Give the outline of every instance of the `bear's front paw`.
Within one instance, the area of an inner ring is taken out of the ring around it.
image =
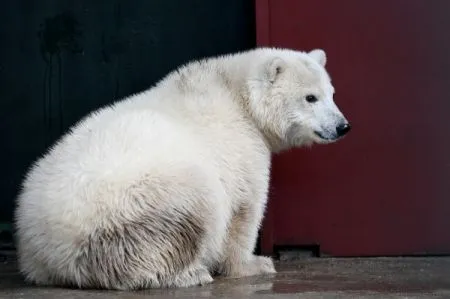
[[[275,267],[273,261],[270,257],[260,256],[254,256],[255,260],[253,262],[258,269],[258,272],[261,274],[265,274],[265,273],[269,274],[272,273],[276,273]]]
[[[272,274],[276,273],[275,267],[273,262],[271,258],[262,256],[252,256],[251,260],[245,261],[233,262],[228,265],[226,273],[222,273],[226,276],[235,278],[240,277],[260,275],[267,274]]]

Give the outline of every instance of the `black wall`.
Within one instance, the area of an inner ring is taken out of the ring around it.
[[[91,110],[147,88],[177,66],[192,59],[251,48],[255,46],[255,37],[253,0],[149,0],[145,1],[127,0],[95,1],[79,0],[5,0],[0,11],[0,178],[0,222],[11,222],[13,213],[14,199],[25,171],[34,160],[71,125]]]

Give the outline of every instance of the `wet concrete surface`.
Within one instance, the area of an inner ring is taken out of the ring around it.
[[[317,258],[288,262],[277,263],[278,274],[269,276],[234,279],[217,278],[215,282],[207,286],[178,289],[159,289],[131,292],[80,290],[76,290],[57,288],[39,288],[26,285],[18,273],[14,262],[0,264],[0,298],[44,298],[48,299],[57,298],[74,299],[81,298],[120,298],[129,299],[152,298],[306,298],[310,299],[323,298],[450,298],[450,257],[438,257],[436,258],[383,258],[355,259]]]

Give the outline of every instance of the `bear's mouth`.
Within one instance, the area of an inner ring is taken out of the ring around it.
[[[318,131],[314,131],[314,134],[321,139],[327,141],[332,141],[336,139],[337,138],[332,138],[324,136],[323,134]]]

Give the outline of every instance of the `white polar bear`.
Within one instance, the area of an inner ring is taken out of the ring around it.
[[[18,198],[16,217],[18,258],[20,270],[28,281],[38,284],[126,290],[157,287],[184,287],[208,283],[213,280],[211,274],[217,272],[226,276],[239,277],[276,272],[271,258],[252,255],[267,199],[271,153],[314,143],[327,143],[337,140],[350,130],[350,126],[333,101],[334,90],[325,68],[326,56],[323,50],[304,52],[285,49],[260,48],[245,52],[190,63],[173,72],[152,88],[92,113],[77,124],[31,167]]]

